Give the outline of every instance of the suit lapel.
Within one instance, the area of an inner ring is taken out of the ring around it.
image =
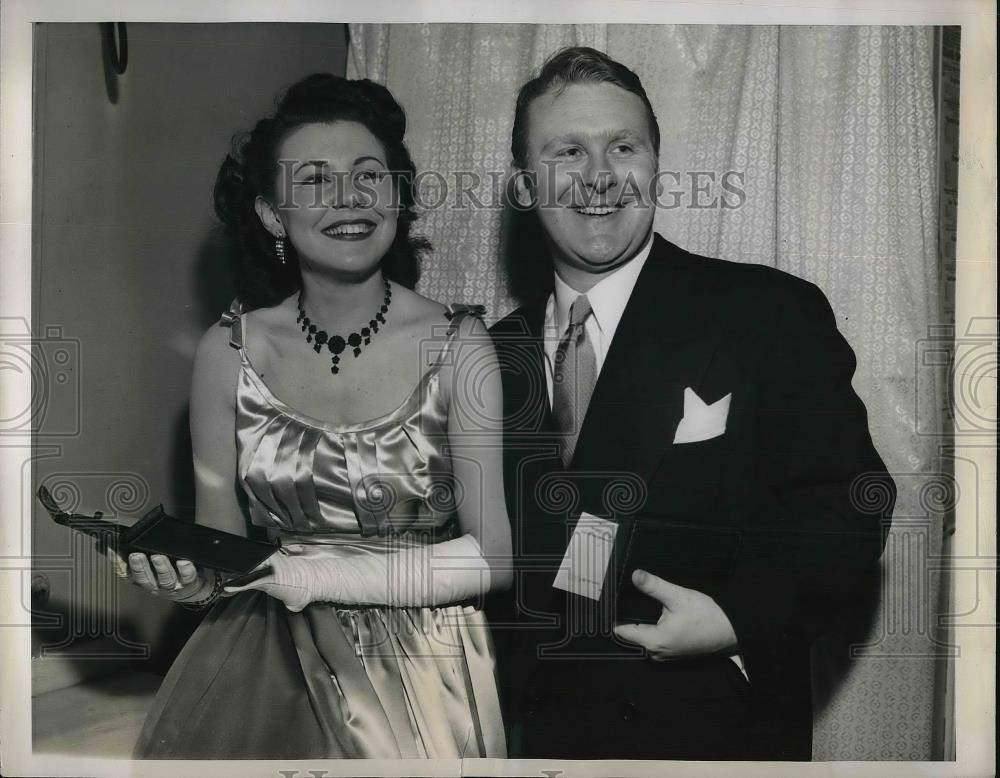
[[[538,554],[560,554],[565,547],[565,517],[542,509],[538,499],[539,490],[553,474],[562,471],[548,398],[543,345],[544,314],[547,300],[543,298],[518,310],[498,323],[492,330],[503,381],[505,488],[515,554],[523,565]],[[550,595],[547,583],[542,589],[544,599]]]
[[[689,386],[697,391],[715,348],[710,316],[692,284],[690,260],[685,252],[656,235],[649,256],[633,290],[605,360],[586,414],[570,470],[578,473],[611,474],[628,487],[617,494],[644,494],[650,477],[670,444],[683,414],[683,389]],[[617,502],[606,478],[582,479],[583,509],[596,514],[632,513],[641,506]]]
[[[503,376],[505,416],[505,430],[509,433],[551,433],[554,429],[548,400],[543,345],[543,333],[546,298],[522,308],[506,321],[503,332],[494,335]]]

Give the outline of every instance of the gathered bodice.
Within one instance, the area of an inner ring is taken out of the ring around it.
[[[309,535],[324,533],[358,538],[423,533],[437,540],[457,533],[455,487],[447,444],[448,411],[446,393],[441,390],[440,373],[462,317],[483,314],[482,306],[451,305],[439,334],[441,346],[431,351],[433,359],[407,398],[394,410],[375,419],[357,423],[335,424],[312,418],[287,405],[271,391],[255,370],[244,344],[250,335],[241,308],[236,302],[221,324],[231,327],[230,343],[240,351],[241,361],[236,389],[236,439],[239,479],[248,498],[251,522],[280,534]]]

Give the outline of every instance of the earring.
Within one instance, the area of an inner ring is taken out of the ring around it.
[[[275,251],[278,263],[283,266],[286,264],[285,249],[285,241],[284,236],[275,236]]]

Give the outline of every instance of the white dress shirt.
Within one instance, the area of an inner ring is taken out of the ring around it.
[[[644,248],[632,259],[602,279],[586,292],[593,313],[585,322],[586,335],[595,352],[597,377],[599,376],[609,348],[640,273],[650,253],[652,242],[652,235]],[[546,366],[545,374],[550,408],[552,401],[554,361],[558,345],[568,328],[570,307],[581,293],[573,289],[554,272],[554,291],[549,297],[546,305],[543,334],[543,343]]]

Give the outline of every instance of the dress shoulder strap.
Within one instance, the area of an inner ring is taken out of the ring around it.
[[[444,343],[440,347],[433,362],[433,370],[439,368],[445,364],[449,363],[450,358],[448,354],[460,324],[463,320],[470,316],[481,319],[487,309],[481,305],[471,305],[455,303],[448,305],[444,315],[449,322],[448,328],[444,335]]]
[[[230,329],[230,346],[241,351],[244,346],[244,333],[243,318],[244,308],[242,303],[238,299],[234,299],[228,311],[222,314],[219,324]]]
[[[457,330],[459,324],[465,317],[472,316],[481,319],[485,315],[486,309],[484,305],[472,305],[456,303],[449,304],[445,313],[445,317],[450,321],[450,326],[447,334],[450,339]]]

